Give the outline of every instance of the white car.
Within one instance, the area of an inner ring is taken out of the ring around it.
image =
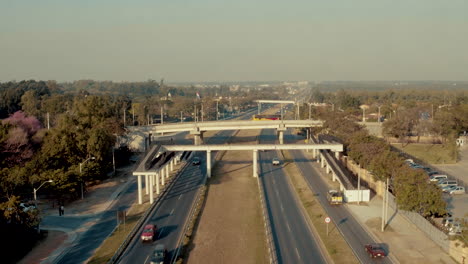
[[[457,185],[448,185],[450,186],[443,187],[442,190],[444,193],[450,193],[450,192],[458,187]]]
[[[273,158],[272,160],[272,164],[275,165],[280,165],[280,161],[279,158]]]
[[[465,188],[461,186],[457,186],[457,187],[449,192],[451,194],[465,194]]]

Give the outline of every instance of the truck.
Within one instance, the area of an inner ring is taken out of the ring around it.
[[[328,200],[331,205],[341,205],[343,202],[343,195],[340,191],[334,190],[329,190],[327,194]]]

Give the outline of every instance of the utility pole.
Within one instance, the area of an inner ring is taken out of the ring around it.
[[[47,129],[50,130],[50,121],[49,112],[47,112]]]
[[[165,107],[161,106],[161,125],[164,124],[164,115],[163,108]]]
[[[180,111],[180,122],[182,123],[183,122],[183,118],[182,111]]]
[[[381,106],[378,106],[378,123],[381,123]]]
[[[203,123],[204,119],[204,113],[203,108],[203,104],[202,102],[201,109],[201,120]]]
[[[216,103],[216,119],[218,122],[219,118],[219,113],[218,106],[219,100],[217,100]]]
[[[124,128],[126,125],[126,110],[124,107],[123,116]]]

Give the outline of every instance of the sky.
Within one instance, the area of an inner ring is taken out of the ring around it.
[[[242,0],[230,1],[208,0],[23,0],[0,0],[0,82],[26,79],[68,81],[85,79],[121,81],[142,81],[165,78],[165,82],[247,81],[281,81],[304,80],[315,81],[354,80],[468,80],[468,0]]]

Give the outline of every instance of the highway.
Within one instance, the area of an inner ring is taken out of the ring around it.
[[[259,152],[261,173],[260,178],[265,191],[265,197],[272,228],[273,238],[277,251],[278,263],[327,263],[321,251],[317,240],[313,235],[304,214],[302,212],[297,201],[294,196],[294,191],[287,180],[281,166],[273,166],[271,160],[275,157],[279,157],[276,151],[267,151],[263,152]],[[272,144],[276,142],[277,138],[273,129],[263,130],[260,137],[261,143]]]
[[[364,249],[364,245],[368,243],[376,243],[372,237],[368,234],[347,209],[345,206],[330,206],[326,197],[328,187],[320,175],[315,170],[310,161],[301,150],[291,150],[290,152],[308,184],[310,189],[315,193],[317,198],[326,211],[328,215],[337,226],[341,233],[344,235],[345,239],[352,249],[354,253],[361,263],[368,263],[372,262],[385,263],[392,263],[389,258],[379,259],[373,260],[375,259],[370,258]],[[296,141],[295,136],[288,134],[285,134],[285,140],[289,143],[293,143]]]
[[[179,175],[174,181],[173,185],[155,209],[154,214],[148,218],[144,225],[151,223],[158,226],[157,240],[151,243],[142,243],[139,238],[140,230],[137,236],[131,241],[128,247],[119,259],[119,263],[149,263],[151,254],[156,244],[160,243],[165,245],[168,251],[168,260],[172,259],[177,249],[179,239],[183,234],[183,228],[188,219],[191,208],[196,199],[196,195],[199,188],[205,183],[206,173],[206,153],[194,153],[194,156],[199,156],[202,162],[200,166],[192,166],[190,163]],[[210,139],[210,144],[221,144],[231,137],[234,131],[222,131]],[[187,133],[180,133],[175,139],[176,143],[186,142],[183,138]],[[243,118],[250,118],[251,113],[247,113]],[[212,152],[212,159],[215,158],[216,152]]]

